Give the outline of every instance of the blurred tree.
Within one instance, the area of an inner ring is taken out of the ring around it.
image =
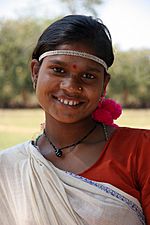
[[[4,106],[16,104],[20,104],[28,105],[29,99],[29,95],[32,91],[32,87],[29,69],[28,68],[29,57],[37,36],[39,35],[41,26],[33,20],[10,20],[1,22],[0,27],[0,84],[0,88],[1,92],[0,99],[0,106]]]
[[[96,6],[100,5],[101,3],[102,5],[102,0],[60,0],[63,2],[67,4],[68,8],[72,15],[73,14],[78,14],[80,11],[80,9],[83,9],[90,13],[96,17],[97,15]]]
[[[132,50],[125,52],[121,52],[119,51],[117,52],[115,61],[111,69],[110,68],[110,72],[112,75],[112,79],[110,83],[109,89],[109,93],[110,97],[112,95],[125,106],[129,107],[134,105],[136,107],[142,106],[145,107],[150,107],[150,101],[147,99],[150,99],[150,50]]]

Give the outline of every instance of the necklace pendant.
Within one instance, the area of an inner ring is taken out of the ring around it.
[[[62,150],[61,149],[57,149],[56,148],[55,153],[57,157],[61,157],[62,155]]]

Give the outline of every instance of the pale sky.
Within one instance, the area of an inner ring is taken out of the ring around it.
[[[113,44],[117,44],[122,50],[127,50],[131,48],[150,48],[150,0],[103,0],[103,4],[97,7],[98,17],[102,19],[104,23],[109,29],[112,36]],[[24,15],[28,12],[33,13],[37,16],[47,15],[50,19],[56,16],[61,15],[67,15],[68,13],[67,8],[61,3],[57,0],[35,0],[37,1],[29,0],[0,0],[0,18],[14,18],[20,15],[24,14]],[[78,14],[88,14],[80,10]]]

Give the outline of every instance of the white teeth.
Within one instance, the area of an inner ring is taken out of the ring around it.
[[[73,101],[69,101],[69,105],[73,105]]]
[[[68,100],[64,100],[64,104],[66,105],[70,102]]]
[[[59,101],[64,104],[67,105],[74,106],[79,104],[79,102],[77,101],[70,100],[58,98],[58,102]]]
[[[73,101],[73,105],[76,105],[80,103],[74,102]]]

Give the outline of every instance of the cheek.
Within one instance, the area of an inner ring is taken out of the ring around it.
[[[93,95],[93,98],[97,99],[101,99],[100,98],[103,92],[103,81],[99,81],[95,84],[95,88],[94,86],[92,91]]]
[[[48,76],[42,75],[44,76],[39,76],[37,83],[36,92],[36,96],[39,102],[40,103],[45,102],[49,93],[51,90],[51,86],[50,84],[52,83],[51,80],[46,77]]]
[[[94,111],[98,105],[98,104],[101,99],[101,97],[103,93],[103,85],[101,84],[98,85],[95,85],[95,88],[92,89],[90,93],[89,91],[89,97],[91,104],[90,104]]]
[[[101,97],[101,89],[95,88],[96,89],[92,89],[89,93],[88,91],[88,95],[90,106],[91,107],[94,109],[96,108],[98,104]]]
[[[52,89],[58,82],[56,78],[54,80],[53,76],[49,75],[51,74],[46,73],[43,73],[39,74],[39,76],[37,82],[37,89],[45,91],[45,92]]]

